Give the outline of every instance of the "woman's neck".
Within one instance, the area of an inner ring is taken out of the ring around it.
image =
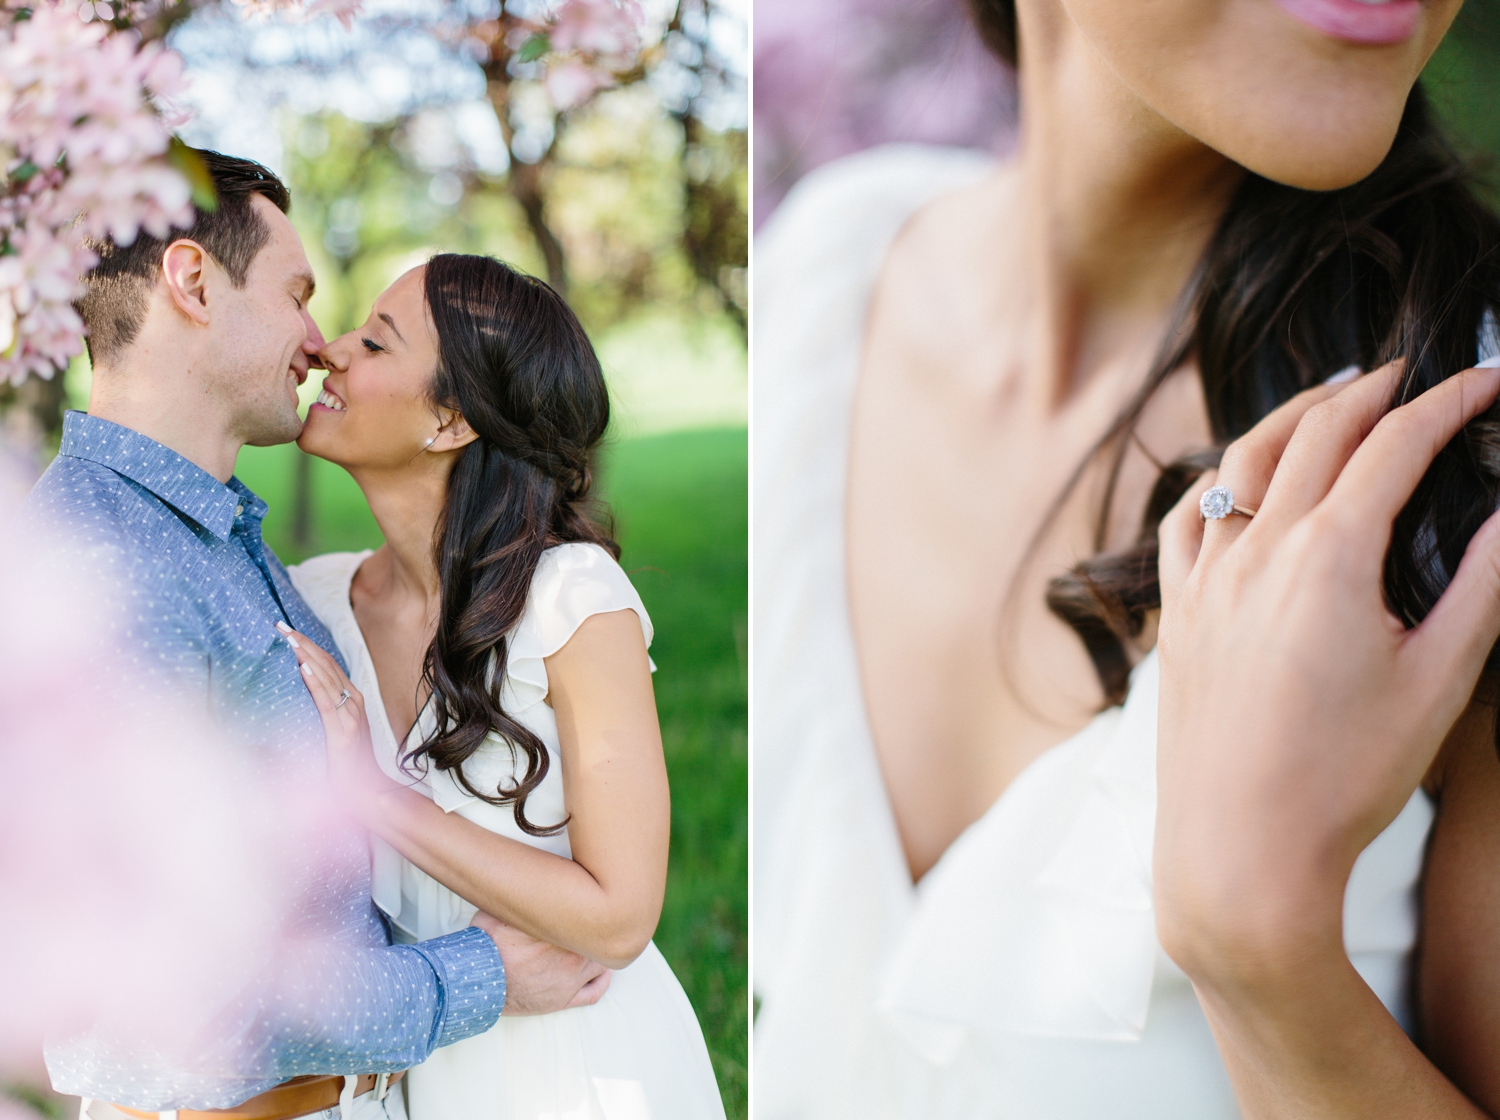
[[[448,469],[439,457],[425,453],[410,467],[397,471],[351,472],[365,497],[384,538],[385,561],[377,577],[381,594],[425,602],[428,614],[435,617],[440,598],[440,580],[434,548],[446,496]]]
[[[1025,365],[1034,396],[1056,409],[1096,375],[1116,368],[1118,356],[1155,348],[1169,315],[1243,175],[1243,169],[1165,120],[1136,96],[1079,33],[1056,4],[1045,7],[1055,26],[1024,27],[1025,54],[1020,67],[1021,141],[1019,153],[1019,205],[1024,225],[1017,264],[1025,285]],[[1138,379],[1139,363],[1126,363]]]

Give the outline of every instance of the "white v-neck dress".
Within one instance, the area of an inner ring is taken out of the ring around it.
[[[595,1005],[536,1017],[502,1017],[490,1031],[437,1051],[405,1078],[409,1120],[722,1120],[723,1108],[702,1031],[682,987],[653,942],[631,966],[615,972],[608,993]],[[504,710],[540,737],[551,755],[549,773],[527,800],[527,817],[542,825],[566,818],[563,771],[555,716],[549,703],[545,659],[563,646],[588,616],[630,608],[638,615],[648,647],[653,633],[646,610],[625,573],[610,554],[598,545],[571,542],[544,551],[533,578],[525,611],[509,636],[507,674],[500,691]],[[364,694],[377,761],[389,776],[410,785],[413,779],[398,767],[398,742],[386,716],[370,654],[350,603],[351,580],[368,552],[324,554],[289,569],[295,587],[333,635],[349,664],[351,680]],[[402,940],[425,940],[469,926],[477,909],[372,836],[372,895]],[[448,772],[432,770],[414,787],[442,807],[512,839],[570,859],[567,829],[547,838],[528,835],[517,826],[511,806],[494,806],[468,793]],[[515,763],[506,742],[493,733],[464,765],[466,776],[481,790],[512,784]],[[405,744],[408,751],[420,744],[432,724],[428,709]]]
[[[754,979],[762,1004],[755,1031],[755,1120],[1226,1120],[1239,1114],[1221,1059],[1189,981],[1159,948],[1154,929],[1151,885],[1158,674],[1154,654],[1137,667],[1128,699],[1031,764],[913,888],[868,730],[846,603],[844,519],[849,427],[867,304],[897,231],[924,203],[993,171],[993,161],[970,151],[894,145],[849,158],[813,173],[795,188],[758,239],[755,265],[754,710]],[[1416,890],[1433,809],[1419,790],[1396,820],[1359,858],[1345,898],[1346,944],[1353,963],[1399,1020],[1407,1023],[1406,984],[1417,927]]]

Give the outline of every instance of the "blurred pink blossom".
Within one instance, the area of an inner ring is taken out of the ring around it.
[[[82,327],[71,306],[80,276],[96,261],[85,240],[107,234],[127,244],[142,227],[159,236],[191,217],[187,182],[165,159],[173,118],[163,114],[163,103],[183,89],[181,59],[155,44],[141,45],[133,32],[114,32],[107,23],[82,21],[76,6],[41,1],[24,21],[0,18],[0,168],[6,174],[0,189],[0,275],[0,378],[16,383],[32,372],[46,377],[82,349]]]
[[[826,162],[882,143],[907,141],[1006,150],[1016,137],[1013,74],[989,53],[972,27],[965,0],[755,0],[754,57],[754,212],[757,228],[801,175]]]
[[[564,111],[580,106],[600,90],[613,84],[613,77],[607,72],[574,59],[564,59],[548,63],[543,80],[543,86],[553,106],[559,111]]]
[[[576,52],[601,58],[630,59],[640,50],[644,13],[636,0],[566,0],[557,11],[550,36],[553,49],[562,52]]]
[[[579,107],[601,90],[615,86],[618,76],[634,67],[642,51],[646,16],[638,0],[565,0],[542,19],[529,23],[527,30],[532,34],[547,36],[548,53],[542,57],[542,85],[554,109],[560,113]]]
[[[313,0],[306,7],[306,12],[309,17],[321,15],[332,15],[343,25],[346,30],[351,28],[355,18],[363,9],[363,0]]]
[[[324,784],[267,772],[248,751],[233,749],[206,719],[202,698],[150,694],[133,679],[129,654],[114,647],[107,632],[108,603],[63,573],[62,553],[11,525],[25,483],[0,453],[0,774],[0,897],[6,901],[0,936],[0,1071],[33,1076],[42,1039],[86,1027],[189,1061],[211,1039],[205,1025],[246,988],[271,975],[276,958],[288,951],[308,884],[331,865],[332,845],[347,834]]]
[[[347,29],[351,27],[355,18],[363,9],[363,0],[312,0],[308,3],[298,0],[232,0],[236,5],[242,8],[245,17],[258,16],[264,18],[279,13],[286,13],[294,18],[313,18],[320,15],[332,15]]]

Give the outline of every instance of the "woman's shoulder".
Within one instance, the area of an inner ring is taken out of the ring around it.
[[[935,201],[985,179],[1001,167],[993,156],[974,150],[905,144],[880,147],[824,165],[799,181],[757,237],[754,276],[757,424],[800,438],[805,424],[830,422],[828,407],[851,392],[869,300],[894,241],[913,216]],[[820,401],[803,399],[810,393]]]
[[[757,297],[765,280],[775,284],[785,276],[822,279],[824,269],[846,269],[870,254],[859,251],[888,241],[912,213],[934,197],[982,178],[998,166],[992,154],[970,149],[917,144],[893,144],[877,147],[831,162],[807,174],[795,185],[756,238]],[[877,248],[871,267],[877,267],[883,252]]]
[[[653,634],[652,624],[639,595],[615,556],[602,545],[591,542],[568,542],[545,549],[533,575],[522,628],[529,631],[540,656],[550,656],[563,646],[589,616],[627,609],[634,611],[640,620],[644,639],[649,647]]]
[[[323,609],[329,602],[347,601],[350,583],[360,564],[371,555],[370,549],[356,552],[336,552],[317,555],[288,567],[287,571],[295,588],[309,606],[322,617]]]
[[[857,236],[862,227],[895,217],[899,220],[939,193],[979,179],[1000,165],[993,154],[973,149],[909,143],[881,145],[828,163],[804,175],[787,195],[758,236],[758,258],[761,244],[776,248],[795,239],[796,232]]]

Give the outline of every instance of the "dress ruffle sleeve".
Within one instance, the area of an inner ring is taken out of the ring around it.
[[[652,623],[638,594],[618,562],[601,546],[585,543],[568,543],[546,550],[532,579],[527,608],[509,640],[507,675],[501,698],[508,713],[514,715],[542,701],[549,691],[544,659],[560,650],[589,616],[631,609],[637,614],[648,649],[653,637]]]

